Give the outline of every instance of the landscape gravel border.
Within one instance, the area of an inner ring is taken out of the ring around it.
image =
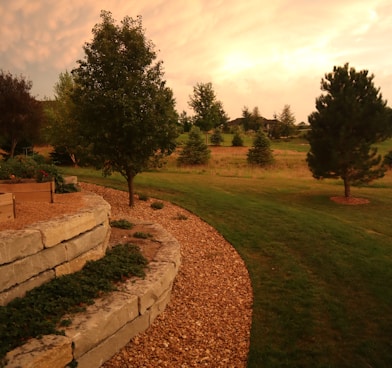
[[[168,202],[164,202],[164,207],[158,211],[151,208],[152,199],[146,201],[136,200],[133,208],[128,207],[128,193],[91,184],[81,183],[82,189],[101,195],[111,206],[112,219],[121,219],[149,221],[160,224],[181,244],[182,263],[172,291],[171,301],[162,314],[156,318],[151,328],[134,338],[111,359],[104,364],[102,368],[135,367],[246,367],[249,348],[253,298],[250,278],[244,263],[234,248],[212,227],[193,214]]]

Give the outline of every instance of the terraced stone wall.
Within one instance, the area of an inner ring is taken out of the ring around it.
[[[88,260],[95,260],[104,256],[109,242],[110,232],[109,220],[110,216],[110,205],[103,198],[92,193],[86,193],[84,199],[86,204],[78,213],[61,217],[52,221],[36,223],[22,230],[0,231],[0,305],[5,305],[15,298],[24,296],[26,292],[58,276],[75,272],[81,269]]]

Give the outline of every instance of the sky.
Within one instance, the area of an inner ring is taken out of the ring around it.
[[[315,100],[321,94],[320,83],[325,74],[331,72],[334,66],[342,66],[347,63],[358,71],[365,69],[375,76],[374,83],[392,107],[392,0],[386,0],[212,0],[35,0],[0,0],[0,69],[17,76],[22,75],[33,82],[31,93],[39,100],[54,97],[54,85],[59,81],[59,74],[77,67],[77,60],[84,58],[83,44],[92,40],[92,29],[100,20],[100,10],[109,10],[119,25],[124,16],[134,17],[141,16],[146,35],[156,46],[158,60],[163,60],[166,84],[173,90],[178,113],[184,110],[193,115],[188,103],[195,84],[211,82],[218,99],[231,119],[240,117],[244,108],[258,108],[262,116],[269,118],[281,113],[285,105],[289,105],[298,123],[306,120],[311,112],[315,111]]]

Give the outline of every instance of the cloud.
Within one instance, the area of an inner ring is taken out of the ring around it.
[[[151,0],[147,1],[99,0],[44,0],[38,1],[14,0],[10,2],[0,1],[1,22],[0,67],[16,74],[22,73],[32,78],[34,91],[42,96],[50,96],[60,73],[75,67],[77,60],[83,57],[83,44],[91,40],[93,26],[100,21],[99,14],[102,9],[111,11],[114,19],[120,22],[126,15],[134,17],[141,14],[146,32],[146,36],[154,42],[158,51],[158,58],[164,61],[165,76],[176,97],[178,110],[188,109],[187,102],[194,85],[199,82],[212,82],[229,115],[233,117],[239,116],[243,106],[257,107],[268,116],[280,111],[285,104],[290,104],[299,121],[304,120],[314,107],[314,100],[320,93],[319,85],[324,73],[331,71],[334,65],[341,65],[347,62],[358,69],[366,68],[376,75],[375,81],[379,82],[385,97],[392,98],[390,63],[392,52],[389,40],[392,28],[392,3],[388,0],[371,0],[364,2],[353,0],[340,1],[278,0],[271,2],[255,0]]]

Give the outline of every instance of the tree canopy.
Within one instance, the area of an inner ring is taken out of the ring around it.
[[[72,72],[75,78],[76,86],[74,94],[74,100],[77,107],[77,115],[82,133],[92,144],[92,151],[104,173],[109,174],[116,170],[127,179],[129,191],[129,205],[133,206],[133,180],[135,176],[174,151],[177,134],[176,124],[178,120],[172,91],[167,86],[163,78],[162,61],[156,61],[155,45],[146,38],[141,17],[134,19],[125,16],[120,25],[116,25],[110,12],[101,11],[101,22],[93,27],[93,40],[84,46],[85,58],[78,61],[79,67]]]
[[[190,96],[189,105],[195,112],[194,120],[194,124],[199,127],[202,131],[206,132],[220,125],[225,125],[229,119],[223,108],[222,102],[217,99],[212,83],[197,83],[193,89],[193,95]]]
[[[282,137],[289,137],[294,133],[295,129],[295,124],[296,120],[294,114],[292,113],[290,105],[286,104],[283,108],[281,113],[276,116],[276,122],[269,131],[270,136],[273,138],[278,139]]]
[[[247,106],[245,106],[242,111],[242,124],[245,131],[247,131],[252,130],[256,132],[260,129],[263,128],[263,120],[264,120],[259,111],[259,109],[256,105],[251,112]]]
[[[63,150],[67,153],[70,159],[75,166],[79,164],[81,157],[85,154],[87,142],[81,135],[78,127],[78,123],[75,118],[75,111],[76,107],[72,98],[75,87],[74,77],[68,72],[59,74],[59,80],[54,87],[55,95],[55,100],[44,110],[47,118],[47,124],[44,131],[47,141],[55,148],[55,152]]]
[[[309,116],[310,129],[308,136],[310,147],[307,157],[308,165],[314,177],[318,179],[327,178],[343,178],[346,198],[350,196],[350,186],[356,184],[367,183],[384,175],[384,168],[380,165],[381,157],[373,145],[391,136],[391,119],[379,89],[375,87],[373,81],[375,75],[369,75],[367,70],[358,71],[346,64],[342,67],[334,67],[332,72],[325,75],[321,82],[321,90],[327,92],[316,99],[316,111]]]
[[[17,144],[23,141],[27,141],[31,143],[38,137],[42,118],[42,104],[29,94],[32,87],[32,82],[28,80],[23,76],[15,77],[10,73],[5,73],[2,69],[0,72],[0,136],[3,141],[3,149],[9,152],[10,157],[14,157],[15,151]]]

